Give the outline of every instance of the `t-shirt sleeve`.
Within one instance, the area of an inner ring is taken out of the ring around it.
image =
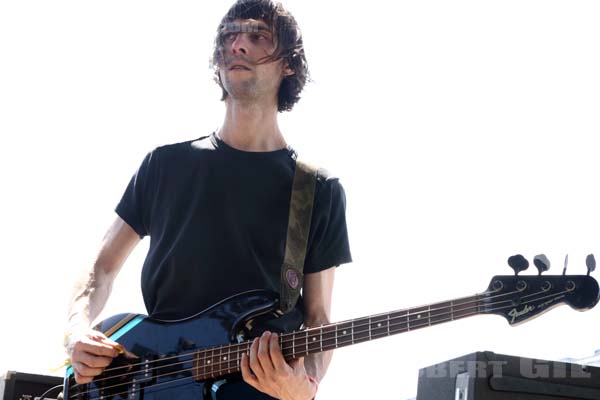
[[[338,266],[352,261],[350,250],[346,220],[346,199],[343,187],[338,178],[330,177],[326,175],[318,178],[308,243],[308,248],[305,262],[304,273],[318,272],[333,266]]]
[[[157,159],[156,150],[147,154],[142,163],[131,179],[122,197],[115,210],[118,215],[129,225],[133,228],[138,235],[142,238],[150,234],[152,202],[153,204],[155,181],[156,181]]]

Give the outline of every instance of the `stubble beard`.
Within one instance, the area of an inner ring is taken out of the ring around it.
[[[245,103],[251,103],[257,100],[260,96],[260,92],[257,78],[253,77],[242,80],[229,80],[226,76],[223,80],[224,87],[229,96],[233,99]]]
[[[249,105],[257,105],[272,101],[272,92],[277,90],[273,81],[268,81],[263,77],[257,76],[257,71],[251,71],[247,77],[230,77],[231,71],[221,70],[221,80],[223,87],[231,99],[242,104]],[[275,95],[275,101],[277,101],[277,95]]]

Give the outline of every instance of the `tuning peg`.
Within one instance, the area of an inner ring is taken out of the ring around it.
[[[529,267],[529,263],[527,259],[525,259],[522,255],[518,254],[512,256],[508,258],[508,263],[511,268],[515,271],[515,275],[518,275],[518,273],[525,270]]]
[[[591,272],[593,272],[594,271],[596,267],[596,263],[595,258],[593,254],[589,254],[586,258],[586,264],[588,271],[587,275],[589,276]]]
[[[562,275],[566,275],[566,272],[568,264],[568,253],[565,257],[564,263],[564,267]]]
[[[539,272],[539,275],[548,270],[549,270],[550,266],[550,262],[547,257],[543,254],[539,254],[534,257],[534,263]]]

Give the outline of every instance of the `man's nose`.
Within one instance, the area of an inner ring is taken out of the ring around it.
[[[238,33],[235,37],[235,38],[232,44],[231,49],[232,53],[235,54],[241,53],[242,54],[247,54],[247,48],[246,44],[245,37],[242,33]]]

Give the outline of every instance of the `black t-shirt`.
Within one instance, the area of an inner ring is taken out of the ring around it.
[[[196,140],[158,147],[147,155],[133,177],[116,209],[117,214],[142,237],[150,235],[150,247],[143,267],[141,280],[143,297],[148,313],[155,318],[172,319],[190,316],[229,296],[252,289],[268,289],[278,292],[281,266],[283,261],[292,183],[295,166],[295,152],[290,148],[267,152],[247,152],[233,149],[213,134]],[[351,261],[345,217],[345,193],[339,181],[320,169],[318,173],[313,212],[304,273],[316,272]]]

